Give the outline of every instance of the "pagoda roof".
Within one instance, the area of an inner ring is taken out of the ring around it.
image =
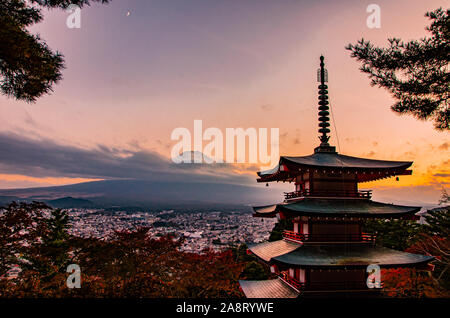
[[[288,156],[281,156],[278,165],[270,170],[262,171],[257,173],[259,177],[258,182],[282,181],[291,179],[302,172],[306,172],[310,170],[334,170],[342,172],[344,170],[348,172],[362,172],[358,177],[358,182],[362,182],[371,181],[396,175],[411,174],[411,171],[404,171],[414,163],[410,161],[391,161],[362,158],[338,154],[337,152],[321,152],[319,151],[311,155],[294,157]]]
[[[276,240],[278,241],[267,242],[256,244],[247,244],[248,248],[255,254],[264,261],[269,262],[273,258],[293,251],[299,247],[299,243],[294,243],[283,240]]]
[[[274,257],[272,261],[289,265],[312,267],[344,267],[348,266],[357,267],[365,267],[371,264],[376,264],[382,267],[405,267],[418,266],[432,261],[435,257],[409,253],[395,250],[383,247],[376,247],[365,244],[340,245],[332,244],[326,244],[322,245],[314,244],[303,244],[293,251],[285,254]]]
[[[294,298],[298,297],[299,293],[277,278],[278,279],[264,280],[240,280],[239,283],[244,293],[247,298]]]
[[[365,267],[370,264],[377,264],[382,267],[399,267],[418,266],[432,261],[435,257],[403,252],[383,247],[377,247],[365,244],[302,244],[290,243],[295,245],[295,249],[285,248],[284,253],[281,248],[275,253],[272,252],[274,246],[281,246],[280,241],[268,242],[248,246],[249,250],[258,257],[267,262],[272,262],[303,267],[344,267],[348,266],[357,267]],[[271,254],[275,254],[269,258]]]
[[[293,216],[326,216],[333,217],[338,216],[353,217],[385,217],[398,218],[414,214],[420,210],[421,207],[397,205],[372,201],[372,200],[352,198],[346,199],[324,198],[305,198],[289,203],[283,203],[263,206],[253,207],[254,212],[254,216],[265,217],[272,217],[281,212],[286,215]]]

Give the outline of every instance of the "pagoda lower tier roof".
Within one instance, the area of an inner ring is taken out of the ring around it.
[[[310,171],[315,171],[330,170],[338,172],[346,171],[349,172],[362,172],[357,175],[357,181],[362,182],[371,181],[397,175],[411,174],[411,170],[405,170],[413,164],[409,161],[394,161],[378,160],[348,156],[339,154],[335,152],[328,153],[326,152],[317,152],[311,155],[294,157],[288,156],[281,156],[278,165],[272,169],[258,172],[259,177],[258,182],[283,181],[290,180],[300,173]]]
[[[324,198],[304,198],[300,200],[288,203],[283,203],[271,205],[253,207],[255,217],[273,217],[280,212],[287,216],[301,216],[358,217],[373,217],[398,218],[414,214],[420,210],[421,207],[397,205],[377,202],[367,199],[354,199]]]
[[[278,278],[277,279],[265,280],[240,280],[239,283],[243,292],[247,298],[294,298],[298,297],[299,293],[284,283]]]
[[[286,252],[272,257],[268,262],[300,267],[336,268],[341,267],[366,267],[371,264],[376,264],[384,268],[395,267],[414,267],[426,264],[434,259],[435,257],[404,252],[382,247],[378,247],[366,244],[297,244],[296,248],[292,250],[286,249]],[[279,241],[274,242],[249,245],[249,250],[262,259],[266,261],[272,247],[277,245]]]
[[[299,243],[295,243],[289,242],[285,240],[276,240],[278,241],[267,242],[256,244],[247,244],[249,249],[260,258],[268,263],[272,258],[294,251],[299,247]]]

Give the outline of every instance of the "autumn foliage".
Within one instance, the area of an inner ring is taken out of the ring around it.
[[[0,217],[0,297],[182,297],[242,297],[239,287],[238,280],[246,264],[237,260],[236,254],[231,250],[220,252],[206,250],[199,254],[180,251],[182,240],[171,236],[153,238],[148,235],[149,228],[138,228],[133,230],[116,232],[112,239],[69,237],[64,229],[67,222],[60,210],[54,210],[42,204],[19,204],[13,203],[7,207]],[[68,289],[66,282],[68,275],[66,269],[68,264],[78,264],[81,269],[81,288]],[[19,267],[22,271],[15,277],[11,277],[7,272],[14,267]],[[45,217],[45,212],[51,216]]]
[[[389,297],[406,297],[410,298],[435,297],[450,297],[450,206],[443,207],[429,210],[424,217],[424,224],[419,224],[414,221],[402,220],[369,220],[365,225],[366,230],[377,234],[381,239],[377,240],[377,244],[387,247],[411,253],[433,256],[434,260],[431,267],[432,271],[428,270],[409,268],[382,269],[381,278],[383,282],[384,294]]]
[[[383,291],[384,295],[389,297],[412,298],[421,298],[425,297],[429,298],[440,297],[448,297],[449,295],[436,284],[432,277],[431,273],[427,271],[422,271],[410,268],[397,268],[393,269],[382,269],[381,274],[383,285]]]

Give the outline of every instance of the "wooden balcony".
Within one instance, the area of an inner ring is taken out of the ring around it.
[[[298,198],[307,197],[327,197],[352,198],[371,199],[372,195],[372,190],[360,190],[356,191],[338,190],[318,190],[314,191],[306,190],[300,191],[288,192],[284,192],[285,200],[289,200]]]
[[[301,243],[314,242],[336,242],[343,243],[347,242],[362,243],[370,243],[374,244],[376,239],[376,235],[367,233],[355,234],[302,234],[291,231],[283,231],[283,238],[288,240],[297,242]]]
[[[369,289],[365,280],[361,280],[349,281],[349,280],[338,282],[340,281],[315,282],[303,283],[294,278],[289,276],[288,272],[280,272],[279,277],[282,281],[290,286],[299,292],[302,291],[328,291],[351,290],[362,290],[373,291],[380,290],[380,288]],[[381,288],[383,288],[383,284],[381,281]]]
[[[305,288],[305,284],[300,282],[296,279],[292,277],[291,278],[287,272],[281,272],[279,276],[280,279],[298,291],[300,291]]]

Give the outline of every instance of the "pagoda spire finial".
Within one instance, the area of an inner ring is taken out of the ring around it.
[[[328,82],[328,73],[324,66],[324,57],[322,54],[320,57],[320,67],[317,71],[317,81],[321,83],[318,87],[319,91],[319,98],[318,106],[319,111],[318,115],[319,125],[318,123],[319,128],[318,132],[322,134],[319,137],[321,142],[320,146],[315,149],[315,152],[335,152],[335,147],[330,146],[328,142],[330,137],[328,134],[331,130],[327,127],[330,127],[329,108],[327,85],[324,83]]]

